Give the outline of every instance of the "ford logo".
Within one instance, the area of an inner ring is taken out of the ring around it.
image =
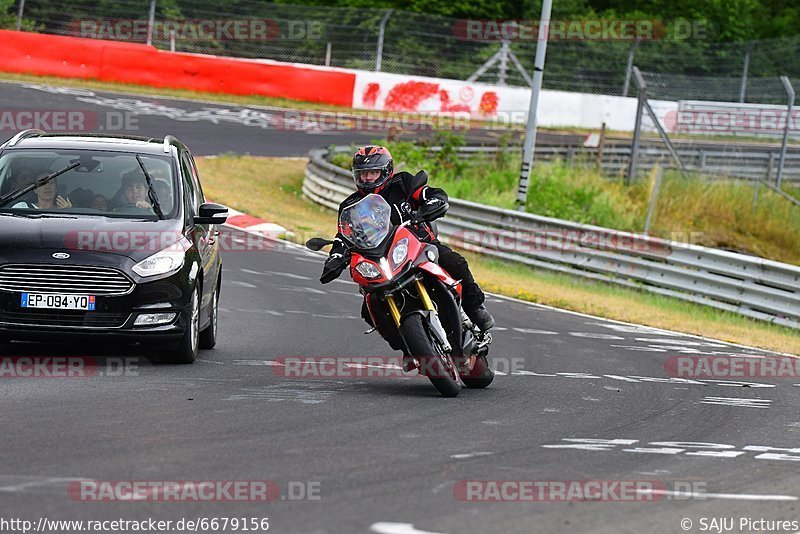
[[[70,254],[62,252],[52,253],[52,257],[56,259],[66,259],[70,257]]]

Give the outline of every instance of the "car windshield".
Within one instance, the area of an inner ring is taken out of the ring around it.
[[[170,158],[140,154],[141,166],[135,153],[75,150],[39,150],[10,150],[0,156],[0,198],[6,198],[0,205],[0,211],[22,213],[26,212],[81,215],[98,215],[123,218],[159,217],[151,199],[148,182],[142,169],[143,165],[150,178],[157,201],[165,217],[173,217],[177,209],[176,196],[177,187]],[[19,197],[14,194],[37,181],[71,166],[75,167]]]
[[[366,196],[355,204],[344,209],[339,219],[339,231],[345,239],[359,249],[371,249],[380,245],[388,235],[391,229],[391,207],[381,195],[371,194]]]

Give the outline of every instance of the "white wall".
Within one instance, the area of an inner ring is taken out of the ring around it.
[[[354,71],[356,75],[353,98],[353,107],[357,109],[372,109],[384,111],[452,113],[500,122],[521,124],[526,122],[531,92],[529,88],[505,87],[459,81],[364,71]],[[633,98],[544,90],[540,95],[538,115],[538,124],[547,127],[574,127],[598,129],[604,121],[611,130],[632,131],[635,119],[637,100]],[[662,122],[667,113],[678,109],[677,102],[651,101],[654,110]],[[653,124],[646,119],[643,124],[647,130],[653,130]],[[489,105],[495,100],[496,106]]]

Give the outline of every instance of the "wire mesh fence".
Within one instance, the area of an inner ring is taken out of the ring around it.
[[[417,13],[369,8],[341,8],[279,4],[250,0],[220,3],[207,0],[58,0],[25,0],[21,18],[17,19],[21,0],[17,0],[0,15],[0,24],[37,32],[135,42],[152,42],[155,47],[179,51],[373,70],[402,74],[467,80],[504,47],[498,39],[475,39],[460,31],[468,21]],[[728,95],[731,101],[758,101],[764,98],[755,79],[800,73],[800,36],[772,40],[735,43],[715,43],[707,38],[602,39],[582,38],[550,38],[544,89],[616,95],[624,95],[635,90],[630,80],[630,66],[636,64],[644,71],[671,76],[676,74],[716,80],[715,94]],[[472,80],[525,87],[527,77],[511,62],[501,61]],[[528,75],[532,72],[537,36],[508,41],[508,48]],[[690,78],[686,89],[673,88],[690,94]],[[152,27],[148,22],[153,7]]]

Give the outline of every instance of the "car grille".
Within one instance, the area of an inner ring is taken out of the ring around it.
[[[128,293],[133,286],[133,282],[121,272],[115,269],[103,267],[66,265],[43,265],[39,264],[23,265],[0,265],[0,290],[20,292],[84,294],[99,296],[104,295],[118,295]]]
[[[72,327],[117,328],[123,326],[130,314],[125,313],[111,313],[90,311],[48,310],[31,310],[8,312],[10,311],[0,311],[0,323],[27,326],[49,326]]]

